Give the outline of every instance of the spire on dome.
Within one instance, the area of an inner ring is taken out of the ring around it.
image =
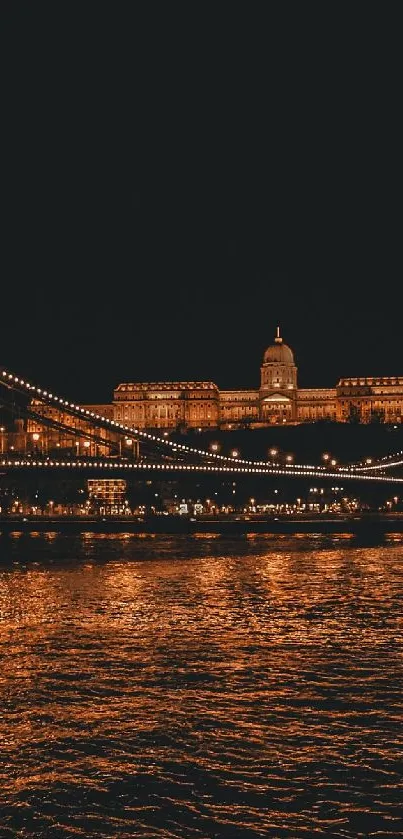
[[[277,343],[282,343],[282,339],[283,340],[280,335],[280,328],[278,325],[277,327],[275,341]]]

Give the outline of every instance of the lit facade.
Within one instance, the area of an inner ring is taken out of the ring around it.
[[[126,383],[118,385],[114,392],[113,406],[114,410],[114,419],[119,422],[139,428],[151,428],[162,429],[182,427],[217,427],[220,422],[220,393],[216,385],[211,382],[200,381],[194,382]]]
[[[119,384],[114,392],[113,407],[115,420],[134,427],[164,430],[183,428],[234,428],[242,426],[256,427],[277,424],[291,424],[321,420],[370,422],[376,420],[391,423],[400,423],[403,415],[403,377],[359,378],[341,379],[335,388],[297,388],[297,368],[292,350],[283,341],[278,328],[274,343],[265,351],[260,371],[260,388],[244,390],[221,390],[212,382],[160,382]]]
[[[87,484],[89,500],[88,503],[89,508],[93,508],[101,513],[121,514],[128,511],[126,499],[126,481],[123,479],[88,479]]]

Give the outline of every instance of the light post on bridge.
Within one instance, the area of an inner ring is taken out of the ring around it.
[[[125,438],[125,443],[132,455],[132,456],[134,460],[136,448],[134,444],[134,442],[132,438]]]
[[[334,458],[328,453],[323,453],[322,455],[322,459],[325,463],[326,467],[333,466],[333,467],[337,465],[337,460]]]
[[[39,447],[38,446],[38,442],[40,441],[41,437],[40,433],[35,431],[32,435],[32,439],[34,443],[34,451],[38,452]],[[42,455],[43,453],[43,445],[40,452]]]
[[[273,447],[274,448],[270,448],[268,453],[271,459],[271,462],[273,466],[276,465],[276,459],[278,455],[279,454],[278,449]]]

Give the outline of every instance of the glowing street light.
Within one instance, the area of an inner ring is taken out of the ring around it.
[[[235,458],[239,457],[239,451],[237,449],[233,449],[231,452],[231,457]]]
[[[293,455],[289,454],[286,456],[286,460],[289,464],[290,463],[293,461],[294,457]]]
[[[275,448],[271,448],[269,451],[270,456],[275,457],[276,457],[278,453],[278,449]]]
[[[322,459],[326,462],[330,460],[330,455],[328,453],[324,453],[322,456]]]
[[[35,431],[32,435],[32,439],[35,445],[35,450],[37,450],[37,444],[41,437],[40,433],[36,432]],[[43,438],[41,441],[41,451],[43,454]]]
[[[210,449],[212,452],[216,452],[219,451],[220,446],[219,445],[217,442],[214,442],[210,444]]]
[[[337,460],[336,459],[332,459],[331,461],[331,465],[334,466],[336,466],[337,462]]]

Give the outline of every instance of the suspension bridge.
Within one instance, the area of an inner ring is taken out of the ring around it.
[[[27,445],[27,438],[34,443],[41,437],[39,433],[21,434],[22,444],[11,444],[3,427],[1,433],[0,468],[2,472],[45,471],[49,473],[59,471],[104,475],[130,475],[145,476],[151,474],[177,476],[189,473],[227,475],[258,475],[283,478],[313,478],[317,480],[332,479],[382,484],[403,484],[403,451],[395,452],[365,464],[354,462],[343,465],[319,465],[304,463],[290,463],[278,464],[227,455],[182,443],[143,429],[128,426],[87,407],[82,406],[47,389],[30,382],[10,371],[0,368],[0,407],[17,412],[19,419],[49,432],[55,432],[77,442],[76,455],[59,450],[41,451],[34,445]],[[96,456],[78,456],[80,446],[96,452]],[[130,451],[130,456],[123,456],[122,451]]]

